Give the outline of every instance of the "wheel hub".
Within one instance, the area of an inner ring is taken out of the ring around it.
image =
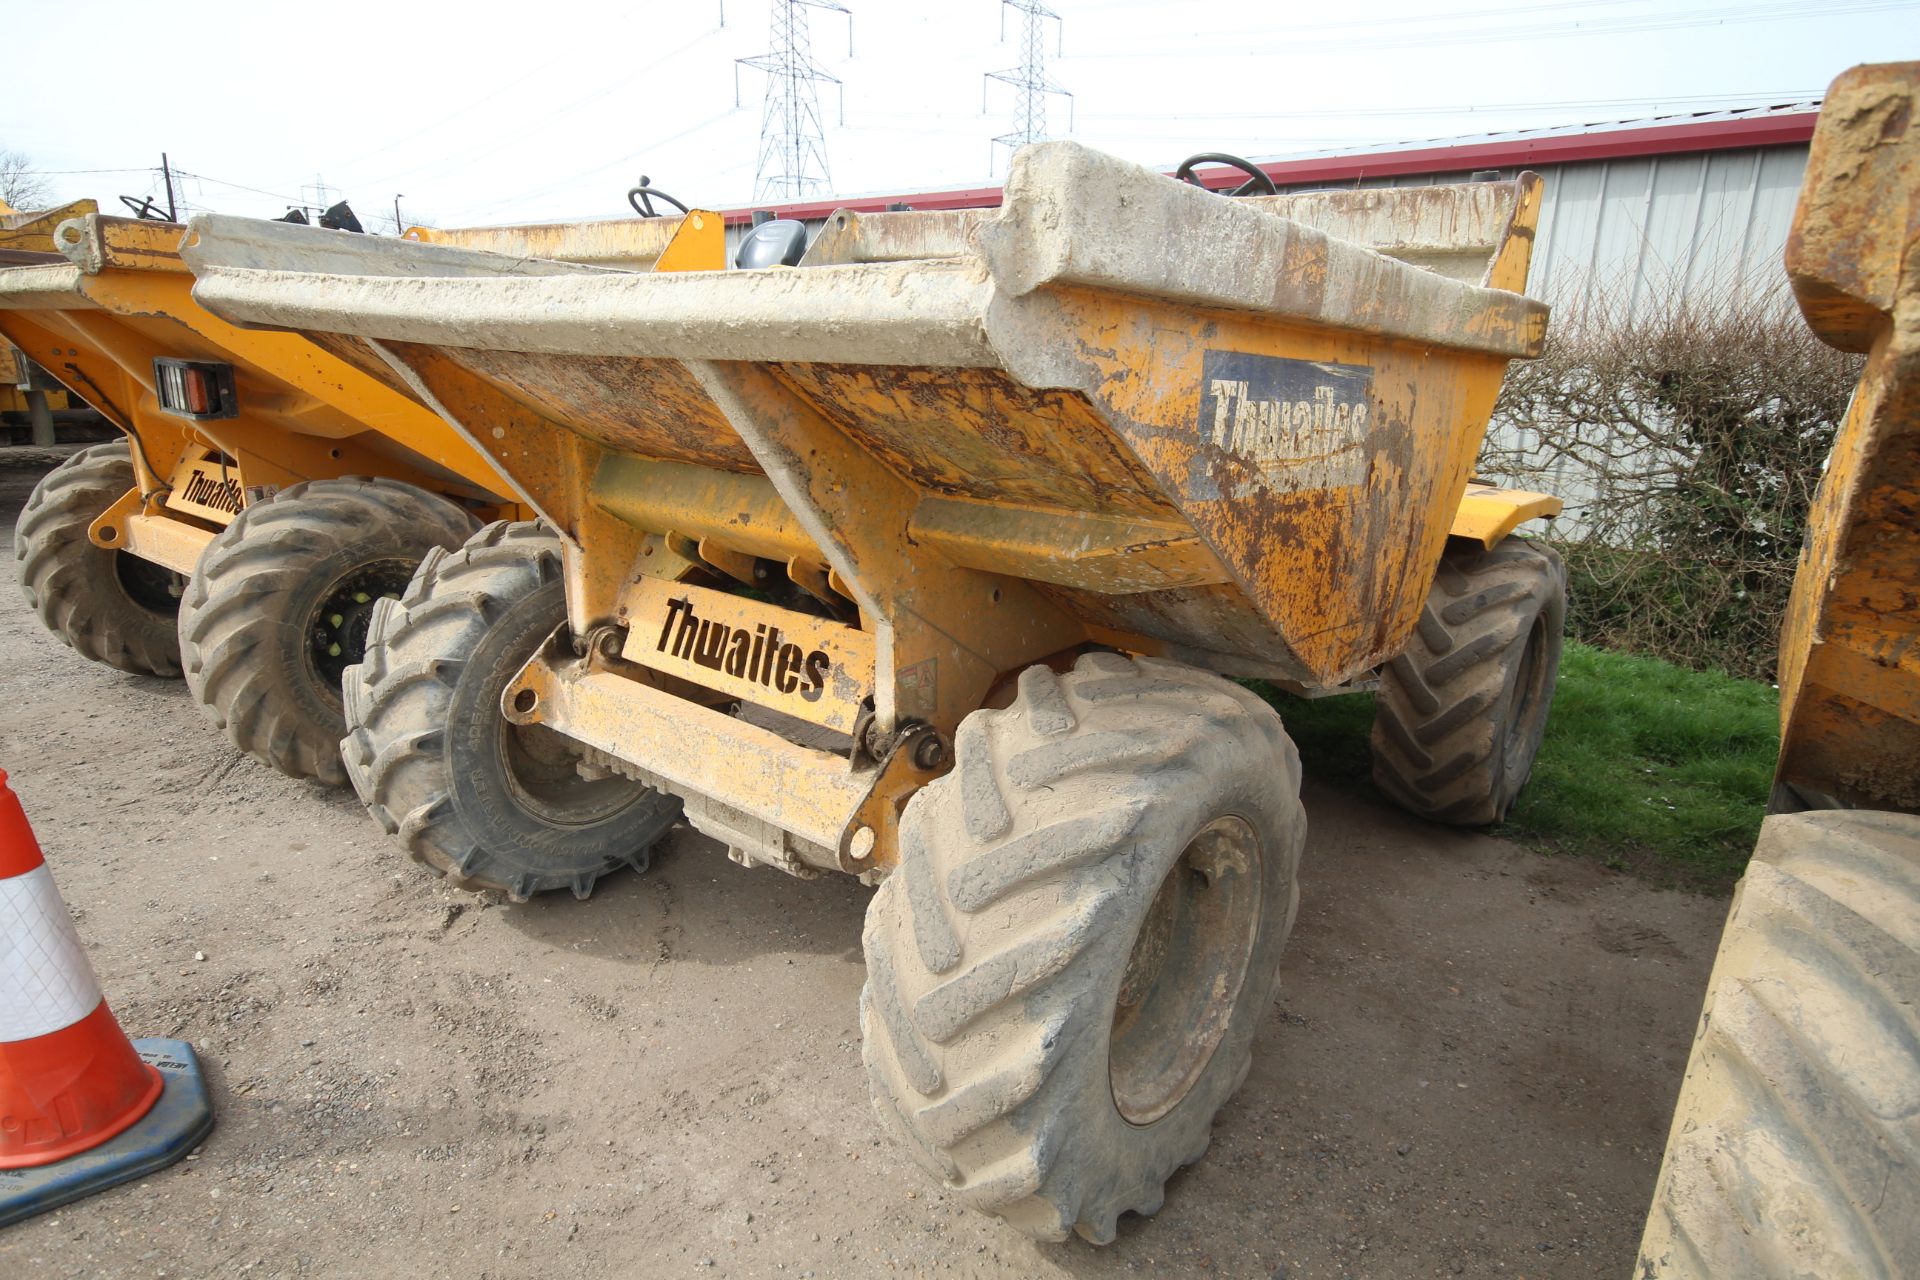
[[[1260,920],[1262,853],[1256,834],[1246,821],[1229,815],[1207,825],[1192,840],[1163,881],[1136,936],[1120,984],[1110,1039],[1110,1079],[1115,1105],[1124,1119],[1137,1126],[1151,1125],[1174,1109],[1197,1081],[1228,1028],[1248,970]]]
[[[338,689],[346,668],[363,660],[374,608],[381,598],[398,598],[412,575],[412,569],[402,562],[388,561],[357,568],[334,585],[315,612],[309,631],[309,656],[324,688]]]

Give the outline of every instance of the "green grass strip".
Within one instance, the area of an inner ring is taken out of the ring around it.
[[[1590,856],[1659,883],[1723,891],[1742,873],[1764,814],[1778,748],[1778,694],[1767,685],[1568,642],[1545,739],[1531,778],[1507,823],[1492,832],[1536,849]],[[1372,694],[1301,700],[1256,682],[1253,686],[1279,710],[1312,778],[1386,803],[1373,786],[1367,741],[1373,714]]]

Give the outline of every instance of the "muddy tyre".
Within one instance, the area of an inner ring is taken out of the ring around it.
[[[1297,754],[1272,709],[1234,683],[1172,663],[1097,653],[1061,676],[1042,666],[1023,672],[1011,707],[973,713],[958,729],[955,770],[915,795],[902,818],[900,867],[882,884],[869,909],[864,940],[869,975],[862,996],[863,1051],[876,1110],[922,1165],[966,1202],[1040,1239],[1112,1240],[1121,1213],[1158,1211],[1169,1175],[1204,1154],[1215,1114],[1247,1074],[1253,1038],[1271,1004],[1281,950],[1295,914],[1297,864],[1304,835]]]
[[[578,750],[552,729],[511,725],[499,712],[505,687],[566,616],[559,538],[535,523],[494,523],[454,552],[430,552],[400,599],[382,601],[375,609],[365,659],[346,673],[346,735],[340,746],[352,784],[376,821],[419,861],[461,888],[500,890],[517,901],[560,887],[586,898],[599,878],[625,865],[645,870],[651,848],[678,819],[680,801],[621,776],[580,770]]]
[[[343,787],[348,779],[338,749],[344,726],[341,684],[343,672],[362,654],[375,601],[402,592],[425,553],[437,547],[458,547],[474,529],[474,519],[453,504],[414,486],[392,480],[354,478],[302,482],[249,505],[203,549],[180,610],[178,628],[183,667],[194,698],[237,747],[291,776]]]
[[[1503,821],[1526,782],[1543,738],[1559,666],[1566,609],[1565,571],[1555,551],[1537,542],[1510,536],[1491,549],[1459,542],[1448,545],[1411,642],[1382,672],[1371,739],[1374,781],[1386,794],[1412,813],[1439,822],[1470,827]]]
[[[1735,898],[1719,948],[1634,1275],[1643,1278],[1902,1277],[1920,1275],[1920,1003],[1920,816],[1851,810],[1770,817]]]
[[[32,491],[15,525],[14,548],[19,585],[47,628],[83,656],[126,672],[170,677],[182,674],[175,622],[182,583],[178,575],[129,553],[97,547],[87,537],[92,522],[136,485],[128,445],[123,441],[83,448],[44,476]]]

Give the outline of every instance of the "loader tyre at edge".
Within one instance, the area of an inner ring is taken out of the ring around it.
[[[1434,821],[1469,827],[1503,821],[1530,774],[1544,734],[1561,655],[1566,606],[1566,575],[1557,553],[1542,543],[1510,535],[1491,549],[1458,542],[1448,544],[1415,631],[1404,650],[1382,669],[1371,741],[1374,780],[1383,791],[1410,812]]]
[[[46,627],[81,655],[123,671],[169,677],[182,674],[175,620],[179,604],[177,575],[129,553],[95,546],[87,537],[90,524],[135,485],[135,475],[125,440],[81,449],[44,476],[31,493],[16,522],[14,546],[19,584]]]
[[[1769,817],[1734,900],[1713,969],[1634,1273],[1636,1280],[1724,1277],[1886,1278],[1920,1275],[1920,1006],[1920,816],[1872,811],[1829,811]]]
[[[582,776],[576,749],[551,728],[511,725],[499,711],[500,696],[519,670],[566,618],[560,539],[539,524],[499,522],[480,530],[458,551],[429,553],[403,595],[377,604],[363,662],[348,669],[344,683],[347,735],[340,745],[349,778],[374,819],[419,861],[461,888],[501,890],[517,901],[559,887],[586,898],[599,878],[627,864],[644,871],[652,847],[679,818],[680,801],[621,775]]]
[[[183,667],[194,698],[237,747],[289,775],[339,786],[348,781],[338,748],[344,729],[340,686],[343,670],[360,657],[375,601],[401,592],[428,550],[456,547],[474,530],[474,519],[454,504],[415,486],[385,478],[343,478],[298,483],[250,504],[203,549],[180,609],[178,624]]]
[[[1214,1116],[1248,1073],[1253,1038],[1272,1002],[1278,962],[1297,904],[1296,872],[1305,832],[1298,757],[1272,708],[1230,681],[1174,663],[1103,653],[1085,656],[1065,675],[1041,666],[1022,672],[1012,706],[970,714],[956,734],[956,769],[916,793],[904,812],[900,863],[871,901],[863,940],[869,973],[862,997],[863,1052],[876,1111],[922,1165],[970,1204],[1037,1238],[1112,1241],[1121,1213],[1158,1211],[1168,1176],[1205,1153]]]

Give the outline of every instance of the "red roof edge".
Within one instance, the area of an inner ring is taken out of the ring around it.
[[[1449,143],[1344,156],[1321,156],[1265,163],[1259,166],[1282,186],[1359,181],[1364,178],[1489,169],[1516,169],[1573,162],[1808,143],[1813,134],[1818,112],[1674,124],[1655,124],[1602,131],[1469,143]],[[954,210],[997,206],[1003,197],[1001,186],[759,206],[787,218],[822,219],[838,209],[881,213],[890,203],[905,202],[915,210]],[[1223,170],[1205,173],[1211,187],[1237,185],[1245,176]],[[728,223],[749,222],[752,208],[737,208],[722,212]]]

